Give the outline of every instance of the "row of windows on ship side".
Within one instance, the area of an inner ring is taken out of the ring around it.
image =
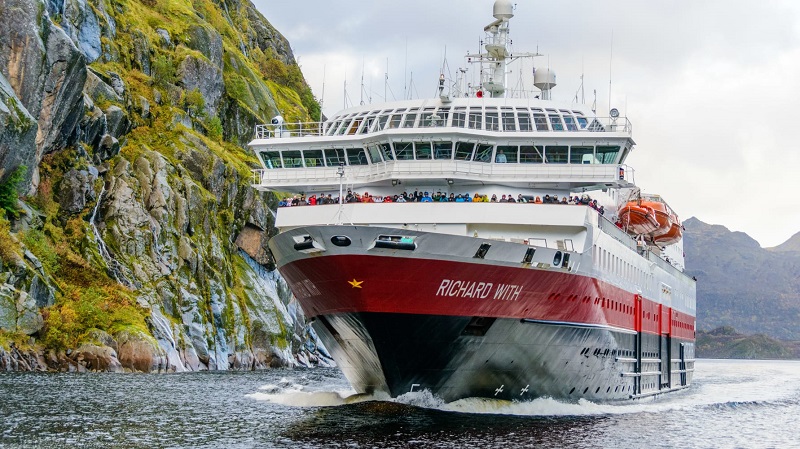
[[[467,162],[537,164],[615,164],[621,147],[613,145],[495,145],[465,141],[414,140],[414,141],[397,141],[368,144],[364,147],[260,151],[265,168],[299,168],[336,167],[343,164],[352,166],[374,164],[383,162],[406,161],[454,160]]]
[[[504,132],[555,131],[587,131],[598,132],[605,131],[607,127],[595,118],[588,118],[580,111],[518,107],[514,108],[510,107],[452,107],[447,106],[438,108],[433,107],[423,108],[399,108],[395,110],[369,111],[348,114],[342,117],[336,117],[325,124],[322,133],[329,136],[366,134],[383,130],[408,128],[453,127],[479,130]]]

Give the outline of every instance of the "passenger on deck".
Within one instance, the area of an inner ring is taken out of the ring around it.
[[[548,204],[552,203],[552,202],[551,198],[549,194],[546,194],[543,200],[544,205],[545,204]]]
[[[405,203],[407,202],[404,196],[402,195],[398,195],[400,196],[396,196],[395,201],[397,203]]]
[[[534,200],[534,203],[538,204],[542,204],[542,199],[538,196],[536,196]]]
[[[448,202],[455,202],[456,199],[454,193],[450,193],[450,195],[448,199]]]
[[[516,203],[516,201],[513,197],[513,195],[509,194],[507,198],[507,202],[512,203]]]
[[[428,192],[424,192],[424,193],[421,197],[420,202],[433,202],[433,200],[431,196],[430,196]]]
[[[476,192],[473,198],[473,202],[482,202],[482,197],[477,193]]]
[[[496,157],[496,162],[499,163],[505,163],[507,162],[507,158],[502,149],[500,149],[497,154]]]
[[[518,196],[516,200],[517,203],[527,203],[527,200],[521,195],[523,194],[518,194]]]
[[[496,194],[492,194],[492,196],[490,202],[498,202],[497,196]]]
[[[464,201],[467,202],[471,202],[473,201],[471,196],[467,193],[465,194],[464,195]],[[477,197],[477,194],[476,195]]]

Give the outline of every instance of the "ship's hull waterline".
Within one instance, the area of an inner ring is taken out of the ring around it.
[[[318,334],[358,393],[387,393],[393,397],[427,388],[446,402],[472,396],[522,401],[544,396],[561,399],[620,400],[673,391],[691,384],[694,353],[694,335],[676,328],[664,331],[677,314],[659,304],[595,278],[566,268],[493,260],[488,252],[483,259],[472,255],[483,241],[477,238],[448,236],[384,228],[349,226],[313,226],[285,231],[269,243],[281,272]],[[417,243],[439,239],[444,246],[411,247],[404,249],[375,247],[376,236],[389,233],[414,237]],[[518,248],[523,256],[527,245],[495,244],[498,255]],[[334,236],[347,237],[349,244],[334,245]]]

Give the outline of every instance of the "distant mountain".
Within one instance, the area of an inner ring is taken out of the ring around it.
[[[800,252],[800,231],[792,236],[789,240],[778,246],[768,249],[772,251],[783,252]]]
[[[704,358],[762,359],[789,359],[800,358],[800,344],[796,342],[784,342],[769,337],[763,334],[749,335],[740,334],[733,327],[725,326],[707,332],[699,331],[697,335],[697,356]]]
[[[709,330],[724,326],[731,326],[742,332],[749,334],[759,333],[782,340],[800,340],[800,251],[787,250],[795,245],[800,239],[797,235],[775,249],[765,249],[745,233],[731,231],[723,226],[707,224],[695,218],[690,218],[683,223],[686,229],[684,236],[687,273],[697,277],[698,330]]]

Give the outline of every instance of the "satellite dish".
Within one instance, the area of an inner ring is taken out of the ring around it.
[[[610,116],[613,118],[618,118],[619,116],[619,112],[616,108],[612,108],[610,111]]]

